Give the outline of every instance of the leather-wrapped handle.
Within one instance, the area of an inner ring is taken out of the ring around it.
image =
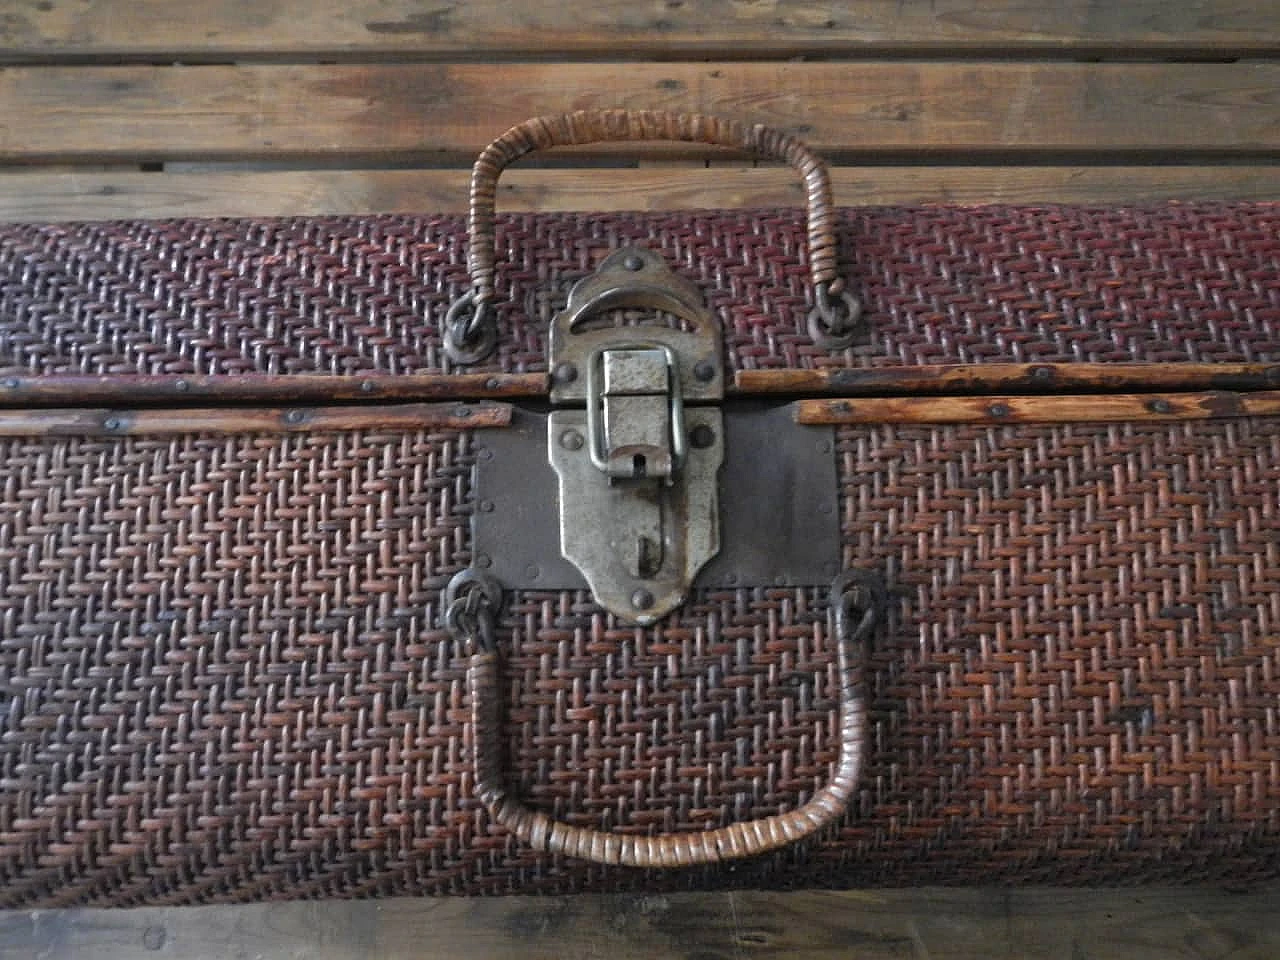
[[[493,819],[533,849],[613,865],[640,867],[685,867],[753,856],[794,843],[832,824],[842,816],[860,778],[867,741],[865,648],[884,601],[865,576],[855,573],[842,576],[833,609],[839,691],[839,757],[832,778],[808,802],[793,811],[702,832],[648,836],[620,835],[568,825],[524,806],[504,786],[502,754],[502,692],[499,685],[499,655],[493,650],[479,650],[471,656],[467,671],[473,735],[474,790]]]
[[[472,289],[451,306],[447,319],[446,349],[457,363],[474,363],[490,353],[497,343],[490,308],[495,296],[496,261],[495,212],[497,184],[503,169],[522,156],[551,147],[604,142],[665,141],[693,142],[742,149],[760,157],[782,161],[792,166],[804,181],[807,199],[807,227],[810,272],[815,301],[809,324],[816,341],[828,347],[848,346],[860,317],[861,305],[847,290],[837,271],[837,243],[832,191],[825,163],[805,144],[793,136],[764,125],[747,125],[728,119],[704,115],[615,109],[591,110],[532,118],[509,129],[485,148],[474,163],[470,187],[468,267]]]

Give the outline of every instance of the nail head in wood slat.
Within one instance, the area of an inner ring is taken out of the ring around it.
[[[1222,54],[1280,48],[1272,0],[1207,0],[1193,4],[1148,0],[1103,4],[1087,0],[1029,3],[1024,0],[935,0],[929,3],[887,3],[882,0],[850,0],[841,4],[804,0],[758,3],[692,3],[638,4],[631,0],[597,0],[589,4],[566,4],[552,0],[482,0],[425,6],[417,0],[256,0],[249,14],[242,2],[215,0],[185,6],[181,17],[157,15],[157,5],[117,0],[79,0],[74,4],[28,4],[0,47],[0,54],[10,59],[60,55],[97,56],[242,56],[416,54],[456,57],[459,52],[543,56],[710,56],[755,57],[804,54],[959,53],[967,51],[1020,50],[1064,54],[1085,49],[1145,51],[1212,50]]]
[[[71,409],[0,411],[0,436],[153,436],[187,434],[301,433],[361,430],[481,429],[509,426],[513,409],[507,404],[409,404],[388,406],[255,409],[199,409],[135,410]]]
[[[11,161],[108,160],[425,156],[442,153],[470,157],[499,132],[531,116],[575,108],[653,108],[721,114],[797,132],[825,154],[918,151],[1149,151],[1193,153],[1280,149],[1280,64],[737,63],[545,64],[11,68],[0,73],[0,108],[7,120],[0,134],[0,159]],[[660,150],[628,144],[587,151],[640,158]],[[681,154],[706,155],[684,144]]]
[[[953,423],[1002,424],[1197,420],[1252,416],[1274,416],[1280,414],[1280,391],[1239,393],[1214,392],[1155,395],[1016,397],[909,397],[797,401],[795,405],[796,422],[809,425],[831,425],[913,423]]]

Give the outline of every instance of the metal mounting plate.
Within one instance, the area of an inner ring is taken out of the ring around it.
[[[833,428],[797,425],[791,407],[742,406],[724,406],[724,462],[719,474],[720,551],[695,578],[694,587],[804,586],[828,583],[840,568],[841,550],[838,488]],[[476,565],[490,572],[509,589],[587,589],[583,575],[561,555],[557,476],[547,460],[548,415],[517,410],[511,428],[479,434],[474,489],[473,533]]]

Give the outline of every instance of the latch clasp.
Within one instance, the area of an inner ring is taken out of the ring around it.
[[[555,369],[561,372],[551,398],[566,407],[552,413],[548,422],[548,456],[559,478],[561,554],[581,571],[600,604],[626,620],[647,625],[682,604],[695,575],[719,550],[718,472],[723,458],[723,421],[718,403],[723,393],[719,328],[694,286],[671,272],[655,253],[630,247],[609,256],[595,273],[575,286],[566,309],[552,323],[551,356]],[[679,325],[660,321],[642,326],[588,327],[584,321],[616,308],[639,308],[673,315]]]

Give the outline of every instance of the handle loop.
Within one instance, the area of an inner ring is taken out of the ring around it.
[[[444,349],[456,363],[473,363],[487,355],[496,343],[496,333],[492,333],[496,267],[495,210],[497,183],[503,169],[525,154],[553,147],[603,142],[669,140],[731,147],[790,164],[802,178],[806,189],[810,275],[815,291],[815,319],[810,319],[810,330],[827,330],[840,340],[856,324],[861,310],[837,273],[837,243],[832,192],[825,164],[805,143],[790,135],[763,125],[747,125],[725,118],[657,111],[593,110],[532,118],[511,128],[483,149],[474,165],[470,187],[468,268],[472,287],[450,310]]]
[[[839,708],[838,721],[840,752],[833,777],[807,803],[793,811],[708,831],[647,837],[615,834],[564,824],[522,805],[504,786],[502,755],[502,693],[499,687],[499,655],[496,650],[474,647],[467,670],[472,723],[475,792],[494,820],[536,851],[576,857],[603,864],[642,867],[684,867],[754,856],[794,843],[830,825],[843,814],[861,776],[867,738],[867,715],[864,662],[867,644],[884,608],[883,589],[872,575],[851,570],[833,584],[832,631],[836,639]]]

